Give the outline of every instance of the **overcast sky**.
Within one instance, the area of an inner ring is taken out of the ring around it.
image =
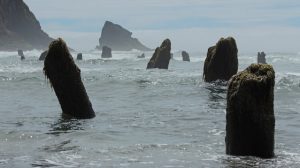
[[[94,49],[98,42],[104,22],[108,20],[121,25],[125,28],[133,32],[133,36],[139,39],[142,43],[151,48],[157,47],[166,38],[170,38],[172,42],[172,49],[184,49],[188,51],[197,51],[205,53],[209,47],[215,44],[220,37],[233,36],[236,40],[240,52],[255,52],[263,50],[267,52],[300,52],[300,0],[235,0],[24,0],[40,22],[43,29],[51,36],[55,38],[60,37],[64,38],[70,46],[78,50],[85,50]]]

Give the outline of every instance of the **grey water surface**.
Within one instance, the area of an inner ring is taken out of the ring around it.
[[[300,167],[300,55],[296,53],[279,53],[267,54],[267,62],[273,65],[276,72],[276,79],[274,109],[276,117],[275,146],[276,157],[272,159],[262,159],[254,157],[233,157],[225,154],[225,144],[226,86],[204,83],[202,79],[203,65],[205,54],[191,54],[191,62],[180,61],[179,55],[175,55],[175,59],[170,62],[169,70],[146,70],[146,65],[152,53],[146,53],[146,59],[136,59],[140,53],[136,51],[128,52],[113,52],[113,59],[100,59],[100,53],[95,51],[83,53],[84,61],[75,61],[81,69],[83,81],[97,116],[90,120],[65,120],[61,118],[61,108],[53,90],[43,74],[43,62],[37,60],[41,51],[25,51],[26,60],[22,62],[15,52],[0,52],[0,167],[131,167],[167,168],[178,167],[223,167],[227,168],[236,167]],[[256,61],[256,53],[251,54],[239,54],[239,70],[242,70],[252,63]]]

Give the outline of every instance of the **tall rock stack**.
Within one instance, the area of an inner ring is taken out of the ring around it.
[[[171,41],[168,39],[167,39],[163,41],[160,47],[157,47],[153,55],[148,63],[147,68],[148,69],[156,68],[163,69],[168,69],[170,58],[171,60]]]
[[[18,49],[26,50],[39,49],[46,49],[50,43],[53,39],[48,36],[41,28],[40,24],[28,7],[22,0],[0,0],[0,51],[15,51]]]
[[[55,92],[61,106],[64,116],[73,118],[82,119],[87,119],[95,117],[95,113],[92,107],[92,105],[87,94],[84,86],[81,79],[81,72],[75,63],[70,53],[66,44],[62,39],[59,39],[54,41],[50,44],[48,52],[44,62],[44,74],[49,80]]]
[[[274,93],[275,73],[271,65],[263,64],[253,64],[230,79],[227,96],[226,131],[226,153],[232,155],[240,155],[245,156],[247,155],[265,158],[270,158],[274,156],[274,134],[275,122],[273,102],[274,100]]]
[[[99,40],[99,44],[96,48],[100,50],[105,46],[109,46],[113,51],[129,51],[133,49],[144,51],[149,51],[150,49],[139,42],[139,40],[135,38],[132,38],[132,32],[129,31],[117,24],[115,24],[109,21],[106,21],[102,29],[102,31],[101,36]]]
[[[204,64],[203,77],[204,81],[209,82],[220,80],[228,81],[233,75],[237,73],[238,67],[238,60],[237,56],[238,52],[237,46],[234,38],[230,37],[226,38],[226,39],[222,38],[218,41],[216,45],[209,48],[207,54]]]

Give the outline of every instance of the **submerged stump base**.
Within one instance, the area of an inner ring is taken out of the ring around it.
[[[270,158],[274,156],[274,135],[275,121],[273,105],[274,97],[274,93],[275,73],[271,65],[263,64],[253,64],[245,70],[232,77],[230,81],[227,96],[226,131],[226,153],[230,155],[253,156],[264,158]]]

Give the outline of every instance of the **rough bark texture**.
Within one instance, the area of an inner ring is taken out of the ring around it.
[[[170,58],[171,60],[171,52],[170,54],[171,48],[171,41],[169,39],[165,39],[167,40],[164,40],[160,47],[156,48],[156,49],[147,66],[147,69],[155,68],[164,69],[168,69]]]
[[[95,117],[95,114],[93,108],[81,79],[80,70],[76,65],[70,53],[66,44],[61,38],[52,42],[49,47],[48,53],[45,59],[44,64],[44,72],[46,76],[49,80],[55,92],[61,106],[64,116],[72,117],[80,119],[86,119]]]
[[[43,49],[47,48],[49,44],[53,39],[48,36],[41,28],[40,24],[28,7],[22,0],[0,0],[0,50],[5,51],[15,51],[19,49],[26,50],[39,49]]]
[[[108,46],[103,46],[102,51],[101,58],[112,58],[112,52],[111,48],[107,47]]]
[[[182,51],[181,55],[182,54],[183,61],[187,61],[190,62],[190,58],[188,53],[186,51]]]
[[[237,73],[238,67],[238,60],[237,56],[238,50],[234,38],[230,37],[229,37],[225,39],[221,38],[216,45],[209,48],[207,54],[204,64],[203,77],[204,81],[209,82],[220,80],[228,81],[233,75]]]
[[[226,131],[226,153],[232,155],[248,155],[266,158],[270,158],[274,156],[274,135],[275,121],[273,105],[274,97],[274,93],[275,73],[271,65],[263,64],[253,64],[245,70],[232,77],[230,81],[227,96]]]
[[[130,37],[132,36],[132,32],[129,31],[120,26],[109,21],[106,21],[103,27],[100,39],[99,40],[99,46],[97,46],[98,50],[105,46],[109,46],[112,50],[117,51],[129,51],[133,49],[135,49],[143,51],[149,51],[150,49],[140,43],[138,39]]]

